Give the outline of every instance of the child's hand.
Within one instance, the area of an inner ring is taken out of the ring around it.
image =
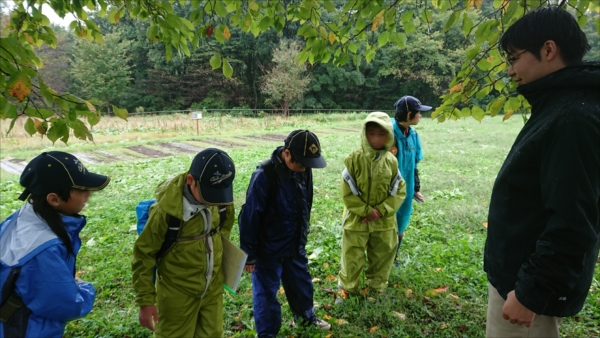
[[[255,264],[251,264],[249,265],[245,265],[244,270],[249,273],[253,273],[253,272],[255,269]]]
[[[424,202],[424,197],[421,192],[415,192],[414,197],[416,201],[420,203]]]
[[[382,217],[381,213],[377,210],[374,208],[373,208],[370,214],[362,220],[363,223],[372,222],[370,221],[375,221],[381,217]]]
[[[141,326],[150,329],[151,331],[155,331],[155,326],[158,322],[158,315],[157,310],[155,305],[144,306],[140,307],[139,316],[139,322]]]

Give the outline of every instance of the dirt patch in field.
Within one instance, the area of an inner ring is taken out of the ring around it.
[[[142,146],[131,146],[126,148],[133,151],[144,155],[148,157],[158,158],[161,157],[165,157],[169,156],[169,154]]]
[[[24,166],[25,166],[29,163],[24,159],[15,158],[11,158],[7,160],[15,164],[18,164]]]
[[[247,145],[225,140],[207,139],[203,139],[205,140],[191,140],[188,142],[200,143],[204,143],[216,146],[216,147],[229,148],[234,148],[243,147]]]
[[[348,127],[346,128],[334,127],[331,129],[338,130],[346,132],[358,132],[362,130],[362,127],[356,128]]]
[[[72,154],[80,160],[91,164],[101,164],[107,162],[102,158],[100,158],[96,156],[92,156],[92,153],[84,153],[78,152]]]
[[[266,138],[274,141],[281,142],[283,143],[288,135],[280,134],[265,134],[267,135],[262,135],[263,138]]]
[[[195,151],[190,149],[189,149],[177,146],[177,145],[170,143],[162,143],[158,145],[160,146],[160,147],[168,149],[173,150],[180,153],[192,153]]]
[[[238,138],[249,140],[249,141],[253,142],[259,141],[264,142],[283,142],[284,139],[275,139],[262,136],[242,136]]]

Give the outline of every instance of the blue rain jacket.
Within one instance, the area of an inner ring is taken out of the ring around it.
[[[408,225],[412,210],[412,204],[414,195],[415,181],[415,169],[417,165],[423,158],[422,149],[420,139],[416,131],[408,126],[408,135],[404,136],[401,128],[392,117],[392,123],[397,143],[398,152],[396,156],[398,163],[398,167],[406,183],[406,197],[396,214],[398,230],[398,234],[403,234]]]
[[[261,164],[255,171],[250,181],[245,203],[239,216],[240,238],[241,247],[248,255],[247,264],[253,264],[257,257],[283,258],[306,254],[305,247],[309,231],[309,223],[313,197],[312,172],[308,167],[304,173],[297,173],[290,171],[280,157],[281,152],[283,147],[279,147],[272,153],[271,160],[274,165],[277,178],[276,196],[272,200],[274,204],[270,205],[267,197],[269,189],[268,179]]]
[[[76,258],[72,256],[67,257],[67,251],[61,240],[53,233],[44,220],[35,213],[31,204],[27,202],[22,208],[0,223],[0,300],[9,296],[3,294],[6,280],[10,272],[19,267],[21,268],[14,290],[23,300],[25,307],[13,315],[13,320],[22,322],[17,327],[0,322],[0,338],[17,336],[22,337],[63,337],[66,322],[84,316],[90,312],[95,299],[96,291],[90,283],[75,280]],[[62,218],[72,242],[73,252],[77,255],[81,246],[79,234],[86,223],[85,216],[63,216]]]

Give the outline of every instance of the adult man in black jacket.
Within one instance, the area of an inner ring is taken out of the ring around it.
[[[600,63],[581,63],[583,56],[589,49],[586,37],[570,14],[558,7],[549,7],[528,13],[509,28],[502,37],[500,43],[510,65],[508,73],[518,85],[518,90],[532,106],[531,117],[517,137],[497,177],[490,201],[488,235],[485,247],[484,267],[490,284],[489,291],[487,330],[487,337],[512,337],[557,336],[561,317],[574,315],[581,310],[590,287],[599,250],[600,218]]]

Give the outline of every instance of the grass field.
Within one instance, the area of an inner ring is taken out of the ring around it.
[[[333,330],[327,333],[289,326],[292,318],[283,293],[279,295],[283,311],[282,337],[483,337],[485,332],[485,314],[487,302],[487,280],[481,266],[489,199],[495,176],[523,122],[517,116],[503,123],[500,118],[487,118],[481,124],[472,119],[440,124],[424,118],[417,128],[423,144],[425,158],[419,167],[425,203],[417,204],[401,249],[402,266],[393,270],[385,296],[366,294],[335,306],[332,290],[336,290],[340,253],[340,223],[343,206],[339,193],[340,175],[344,157],[359,145],[358,129],[365,114],[299,116],[286,120],[273,118],[257,120],[220,117],[221,122],[205,122],[206,128],[196,137],[195,126],[182,122],[186,126],[161,128],[138,126],[134,128],[101,127],[95,132],[96,146],[76,142],[68,148],[56,147],[66,151],[99,148],[113,149],[126,144],[144,144],[164,139],[179,140],[207,137],[233,137],[249,134],[286,134],[295,129],[309,128],[319,135],[328,167],[314,171],[315,191],[309,241],[307,247],[315,288],[315,303],[318,315],[332,324]],[[69,323],[65,337],[150,337],[151,333],[138,325],[130,272],[131,252],[136,237],[134,208],[138,201],[153,197],[154,187],[163,180],[188,169],[193,153],[162,158],[87,166],[90,170],[108,174],[113,180],[106,190],[94,195],[84,212],[88,217],[88,225],[81,235],[84,245],[78,258],[79,277],[95,283],[98,293],[94,310],[85,318]],[[238,295],[224,294],[225,337],[254,337],[249,274],[244,274]],[[564,337],[600,337],[600,269],[596,269],[595,277],[584,308],[578,315],[564,320],[561,332]],[[262,142],[228,150],[237,167],[234,189],[236,208],[241,206],[250,176],[257,164],[269,155],[278,142]],[[2,172],[0,179],[0,215],[2,220],[21,205],[16,199],[21,190],[17,176]],[[44,149],[56,149],[45,143],[26,141],[15,135],[1,140],[1,157],[18,156],[31,158]],[[236,224],[232,233],[233,242],[238,242],[239,234]],[[149,118],[147,123],[161,123]]]

